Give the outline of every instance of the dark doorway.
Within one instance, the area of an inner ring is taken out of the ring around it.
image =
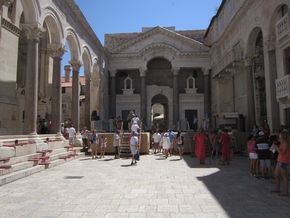
[[[122,114],[123,128],[125,130],[129,130],[128,124],[127,117],[131,110],[122,110]]]
[[[188,124],[189,122],[189,127],[190,129],[194,129],[193,126],[194,115],[195,116],[197,117],[197,110],[185,110],[185,119],[186,117]]]

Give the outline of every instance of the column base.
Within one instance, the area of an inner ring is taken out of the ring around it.
[[[30,133],[28,137],[28,141],[30,142],[37,143],[43,143],[43,141],[36,132],[32,132],[34,133]]]

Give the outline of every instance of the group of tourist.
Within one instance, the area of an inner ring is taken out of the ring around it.
[[[276,187],[272,192],[277,193],[281,196],[288,196],[288,184],[287,169],[290,162],[290,134],[286,128],[281,124],[278,134],[270,134],[270,130],[268,125],[264,124],[259,129],[258,126],[254,126],[253,130],[253,134],[248,137],[248,144],[247,142],[248,153],[250,160],[250,175],[256,177],[260,174],[259,178],[265,179],[266,178],[271,178],[275,179]],[[281,179],[282,177],[284,187],[284,191],[280,194],[280,187]]]

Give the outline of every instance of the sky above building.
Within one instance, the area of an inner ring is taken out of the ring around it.
[[[85,17],[99,39],[102,45],[104,45],[104,35],[107,34],[122,33],[141,32],[143,27],[154,27],[158,26],[167,27],[175,26],[175,30],[196,30],[207,29],[213,16],[216,14],[218,8],[221,4],[222,0],[153,0],[75,0],[75,2],[79,7]],[[62,68],[67,65],[70,58],[69,51],[64,54]],[[81,68],[80,75],[84,75]],[[65,45],[69,48],[68,44]]]

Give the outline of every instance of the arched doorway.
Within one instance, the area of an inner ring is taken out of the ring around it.
[[[158,94],[154,96],[151,101],[151,117],[152,129],[159,129],[159,131],[162,131],[168,129],[169,120],[169,116],[168,112],[169,106],[167,97],[161,94]]]

